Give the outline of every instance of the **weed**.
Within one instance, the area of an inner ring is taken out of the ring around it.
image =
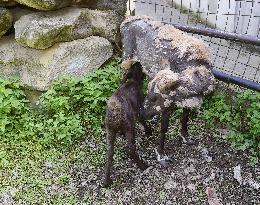
[[[199,117],[206,121],[207,124],[211,126],[218,126],[224,128],[230,129],[228,139],[231,144],[235,149],[244,151],[246,150],[250,152],[251,156],[251,160],[252,164],[257,164],[260,153],[260,93],[249,91],[231,96],[227,93],[223,92],[209,96],[204,102],[203,109]]]
[[[106,101],[118,86],[121,78],[121,74],[119,66],[120,60],[113,60],[108,65],[97,71],[92,73],[81,79],[70,77],[66,77],[54,83],[50,89],[41,98],[41,107],[36,110],[30,109],[24,90],[17,81],[0,80],[0,188],[0,195],[10,195],[14,204],[76,204],[75,193],[68,193],[60,191],[70,183],[71,179],[69,172],[71,164],[79,164],[96,168],[104,164],[105,148],[105,142],[103,134],[103,122],[105,111]],[[82,144],[84,136],[88,142]]]

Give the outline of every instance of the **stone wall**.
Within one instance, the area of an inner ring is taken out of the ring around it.
[[[66,74],[72,75],[81,76],[98,68],[113,56],[113,46],[118,44],[120,40],[119,29],[121,23],[124,19],[127,7],[127,0],[14,0],[0,0],[0,73],[1,77],[16,77],[20,79],[24,86],[32,90],[36,90],[43,91],[47,90],[53,80],[55,80]]]

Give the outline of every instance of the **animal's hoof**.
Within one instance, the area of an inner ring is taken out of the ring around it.
[[[159,154],[156,149],[157,159],[157,160],[162,167],[166,168],[170,166],[170,165],[175,163],[176,161],[173,156],[170,156],[170,157],[166,155],[163,155],[165,156]]]
[[[165,168],[166,168],[175,163],[175,159],[171,157],[165,156],[160,160],[158,161],[161,166]]]
[[[198,142],[197,141],[193,139],[189,139],[186,143],[188,145],[198,145]]]
[[[104,188],[108,188],[112,183],[112,180],[110,179],[105,179],[103,182],[103,186]]]
[[[138,167],[143,171],[145,171],[149,166],[147,164],[143,164]]]
[[[190,145],[198,145],[198,142],[196,140],[189,138],[185,137],[181,137],[182,141],[183,144]]]
[[[155,116],[151,119],[151,124],[154,125],[158,124],[159,120],[160,120],[160,116],[157,115]]]

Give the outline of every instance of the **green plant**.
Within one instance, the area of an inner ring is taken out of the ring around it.
[[[103,120],[104,118],[106,103],[107,100],[118,87],[120,82],[121,76],[121,72],[119,68],[119,61],[112,61],[105,69],[101,69],[94,72],[87,76],[83,79],[79,79],[68,77],[62,79],[54,83],[52,87],[48,91],[41,99],[42,103],[42,108],[50,119],[63,119],[64,117],[73,116],[78,120],[80,120],[82,127],[90,132],[94,132],[96,134],[102,133]],[[71,120],[72,125],[77,125],[78,123],[76,120],[73,124]],[[55,124],[59,123],[52,120],[50,123],[51,124],[55,122]],[[62,136],[66,138],[63,132]],[[79,130],[80,133],[83,130]],[[76,133],[72,133],[73,135]]]
[[[49,90],[41,97],[42,107],[37,111],[29,108],[23,88],[15,81],[0,80],[0,134],[1,140],[11,143],[21,144],[21,141],[28,141],[40,143],[45,146],[51,147],[54,146],[58,147],[67,146],[82,138],[83,134],[87,132],[95,134],[98,141],[103,132],[102,128],[105,111],[106,101],[112,94],[119,85],[121,77],[121,72],[119,66],[120,60],[113,60],[104,68],[92,73],[81,79],[71,77],[67,77],[55,82]],[[1,154],[3,155],[4,151]]]
[[[16,122],[20,120],[22,115],[28,111],[27,104],[28,102],[22,88],[18,82],[16,81],[11,81],[0,79],[0,136],[7,132],[11,132],[14,128],[15,130]]]
[[[257,162],[259,160],[255,157],[260,155],[260,93],[255,93],[247,91],[248,92],[242,93],[237,96],[235,105],[233,109],[233,116],[231,124],[232,126],[232,131],[229,137],[229,140],[236,149],[244,151],[247,150],[251,151],[253,161]]]
[[[58,183],[62,185],[65,185],[69,183],[70,181],[70,176],[64,175],[62,176],[60,176],[58,180]]]
[[[203,112],[201,116],[201,118],[211,125],[229,126],[230,123],[232,118],[231,116],[231,112],[232,108],[229,102],[230,102],[229,97],[225,94],[216,94],[218,95],[213,94],[205,98],[203,105]]]
[[[213,126],[219,126],[223,128],[227,128],[230,130],[229,134],[228,139],[231,144],[235,149],[244,151],[247,150],[251,153],[253,162],[256,163],[260,154],[260,93],[249,91],[231,96],[227,93],[223,92],[220,94],[214,94],[206,98],[204,102],[202,111],[199,117],[206,121],[208,125]]]
[[[81,79],[69,77],[64,78],[54,83],[50,89],[41,98],[41,107],[38,109],[31,109],[26,98],[24,90],[17,81],[0,80],[0,192],[0,199],[2,194],[6,194],[13,190],[17,190],[13,197],[15,203],[42,204],[63,204],[65,203],[76,204],[75,197],[75,192],[68,195],[56,192],[50,196],[48,190],[53,183],[57,183],[59,187],[65,187],[69,185],[71,180],[68,174],[72,164],[77,164],[84,165],[93,169],[103,165],[106,146],[103,134],[103,122],[105,111],[106,101],[118,86],[121,78],[121,70],[119,66],[120,60],[112,60],[109,64],[85,77]],[[82,142],[83,137],[87,138],[87,143]],[[46,163],[50,165],[46,169]],[[45,171],[50,169],[51,172]]]

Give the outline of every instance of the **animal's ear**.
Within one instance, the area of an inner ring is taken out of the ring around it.
[[[125,70],[129,70],[135,62],[134,60],[130,59],[128,60],[124,60],[121,64],[121,68],[123,68]]]
[[[132,71],[130,68],[124,75],[123,80],[122,78],[122,83],[125,83],[128,79],[132,78]]]
[[[163,93],[167,91],[168,90],[175,89],[173,88],[177,87],[180,82],[180,78],[178,73],[174,73],[173,71],[169,70],[163,70],[159,72],[158,73],[154,80],[155,80],[158,88],[161,93]]]

